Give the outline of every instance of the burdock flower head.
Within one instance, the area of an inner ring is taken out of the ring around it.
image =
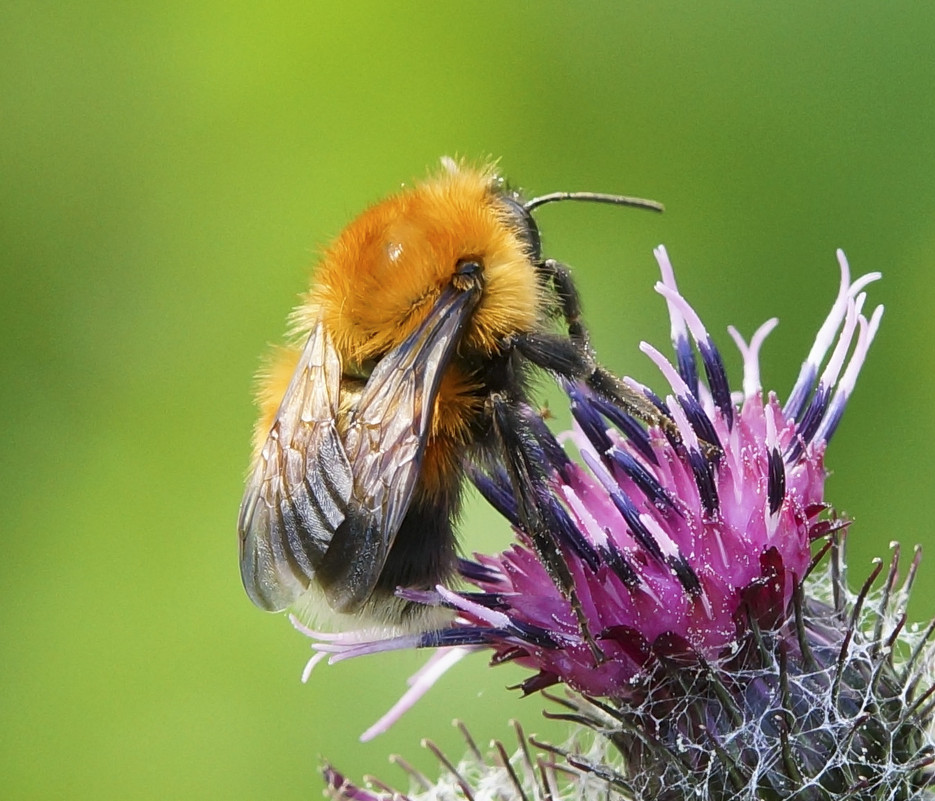
[[[513,524],[517,539],[508,551],[461,562],[461,576],[472,589],[404,593],[412,601],[450,608],[454,617],[444,629],[392,637],[311,634],[318,656],[339,659],[402,646],[439,649],[404,698],[368,735],[381,731],[463,653],[489,649],[494,663],[513,661],[531,670],[521,687],[527,694],[564,683],[563,714],[596,735],[586,747],[580,737],[565,749],[544,746],[550,771],[539,771],[530,791],[551,795],[559,776],[580,795],[598,783],[604,792],[637,798],[909,798],[926,792],[931,750],[932,689],[927,641],[932,629],[907,633],[905,607],[919,555],[900,584],[897,547],[886,572],[880,562],[856,595],[845,586],[843,546],[847,525],[824,501],[824,451],[841,418],[882,315],[882,306],[865,315],[865,288],[878,273],[851,280],[846,260],[840,251],[841,284],[837,297],[787,400],[761,389],[758,350],[776,321],[761,326],[748,343],[731,330],[744,361],[742,391],[732,392],[718,351],[693,308],[681,297],[665,250],[656,250],[663,280],[656,286],[669,308],[675,364],[650,345],[641,346],[670,386],[664,399],[641,387],[670,424],[646,428],[583,385],[566,384],[575,427],[557,441],[534,409],[519,410],[527,428],[520,471],[508,469],[517,459],[472,476],[481,493]],[[328,783],[346,797],[370,795],[331,771]],[[563,567],[557,578],[554,556],[543,553],[542,531],[529,531],[531,519],[545,529]],[[472,795],[470,778],[453,768],[462,794]]]

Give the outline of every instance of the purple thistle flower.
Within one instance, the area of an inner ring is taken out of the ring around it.
[[[744,361],[742,391],[732,393],[720,355],[696,313],[679,292],[666,251],[656,249],[663,280],[655,286],[668,305],[675,363],[645,342],[640,348],[656,364],[670,388],[663,400],[634,383],[674,424],[647,429],[581,384],[565,385],[575,425],[557,440],[533,408],[518,410],[529,437],[527,486],[518,494],[503,467],[471,474],[478,489],[513,525],[517,540],[504,552],[461,561],[461,576],[470,590],[399,591],[407,600],[450,610],[450,622],[441,629],[412,633],[354,632],[328,635],[296,625],[313,639],[313,664],[399,648],[424,647],[437,649],[399,703],[363,736],[365,740],[385,730],[463,655],[488,649],[495,664],[512,660],[532,671],[521,687],[526,694],[563,683],[572,692],[564,716],[593,730],[604,750],[578,744],[562,749],[534,743],[585,785],[597,777],[619,796],[667,798],[914,798],[928,786],[927,766],[935,760],[930,727],[935,706],[928,642],[935,622],[921,635],[906,631],[905,607],[918,564],[918,552],[902,585],[897,585],[898,548],[879,590],[871,590],[883,567],[880,562],[856,596],[846,588],[843,544],[847,523],[834,515],[824,498],[824,451],[840,420],[882,316],[881,305],[865,316],[865,287],[880,276],[874,272],[852,281],[845,256],[838,250],[841,280],[838,294],[786,402],[760,388],[759,348],[777,320],[766,322],[747,343],[730,328]],[[571,575],[572,592],[560,589],[523,522],[521,503],[532,503]],[[337,797],[365,801],[386,797],[357,787],[329,768],[327,782]],[[555,773],[542,786],[514,797],[550,796]],[[465,798],[471,798],[470,784],[454,769]],[[813,559],[812,544],[828,540]],[[485,764],[474,747],[472,763]]]
[[[326,635],[308,631],[317,650],[336,659],[399,647],[485,647],[493,650],[495,662],[513,660],[537,672],[522,685],[526,693],[559,682],[587,695],[619,698],[628,695],[631,680],[651,665],[655,652],[693,654],[712,660],[735,644],[749,610],[766,628],[784,617],[793,593],[811,563],[810,544],[838,524],[825,519],[823,452],[848,399],[884,309],[878,306],[869,320],[862,315],[863,287],[880,276],[872,273],[852,283],[844,253],[837,253],[842,273],[839,293],[786,406],[759,387],[758,347],[777,321],[768,321],[747,344],[732,330],[744,360],[743,393],[732,397],[721,357],[696,313],[679,294],[666,251],[656,249],[663,280],[655,287],[668,304],[677,368],[651,345],[641,345],[671,386],[664,406],[678,428],[679,442],[655,428],[648,431],[581,385],[567,385],[575,427],[563,438],[575,446],[584,465],[570,459],[532,409],[525,411],[550,466],[537,490],[554,525],[554,537],[571,572],[587,630],[567,597],[557,588],[526,534],[518,526],[516,505],[506,474],[473,474],[478,488],[517,528],[517,542],[504,553],[462,561],[462,575],[477,591],[457,592],[441,587],[430,593],[404,593],[412,600],[451,607],[457,616],[445,629],[374,641],[359,633]],[[708,384],[700,383],[691,342],[696,345]],[[826,369],[819,375],[820,364],[838,338]],[[596,664],[591,643],[602,653]]]

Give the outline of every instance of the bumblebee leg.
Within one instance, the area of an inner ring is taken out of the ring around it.
[[[597,362],[587,347],[567,336],[549,333],[530,333],[514,336],[509,344],[536,366],[571,380],[582,381],[597,394],[621,408],[625,413],[654,425],[659,425],[669,434],[678,437],[677,427],[664,411],[656,406],[650,399],[630,387]]]
[[[660,426],[679,443],[680,437],[674,423],[665,412],[640,393],[633,390],[598,363],[590,344],[590,336],[583,321],[580,298],[569,268],[555,259],[546,259],[537,268],[553,285],[568,332],[568,338],[541,334],[532,334],[518,337],[515,344],[526,357],[536,365],[565,377],[583,381],[598,394],[617,405],[628,414],[651,424]]]
[[[590,631],[587,618],[575,589],[573,576],[564,557],[553,527],[548,522],[551,515],[547,511],[549,494],[544,467],[547,463],[534,432],[520,413],[521,403],[495,392],[489,399],[491,417],[496,434],[502,449],[506,469],[512,485],[519,520],[554,584],[570,602],[579,626],[596,663],[603,662],[605,657]]]
[[[585,348],[589,350],[589,334],[581,318],[582,309],[579,295],[568,267],[553,259],[547,259],[538,266],[542,274],[550,280],[559,299],[561,311],[567,326],[568,332],[573,340],[582,344]]]

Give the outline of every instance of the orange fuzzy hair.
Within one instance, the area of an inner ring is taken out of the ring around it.
[[[295,331],[305,333],[321,318],[342,357],[355,364],[378,358],[403,341],[422,322],[444,286],[450,283],[458,261],[469,256],[483,263],[484,293],[463,343],[472,350],[492,354],[503,335],[535,329],[541,323],[543,302],[540,287],[524,246],[510,226],[492,191],[497,180],[492,168],[474,169],[448,162],[444,171],[373,206],[349,225],[325,252],[315,274],[315,282],[293,317]]]
[[[346,367],[371,363],[405,340],[424,320],[444,286],[451,283],[458,261],[469,257],[483,264],[483,294],[463,338],[463,347],[486,356],[495,352],[504,336],[539,329],[547,316],[547,302],[525,246],[496,197],[498,179],[492,166],[472,168],[446,159],[441,172],[376,204],[352,221],[325,251],[315,271],[311,287],[291,317],[291,333],[299,344],[321,319]],[[261,411],[254,437],[256,451],[261,448],[299,357],[299,347],[278,348],[259,380],[258,401]],[[476,399],[468,399],[473,388],[469,376],[459,375],[453,367],[443,382],[436,404],[436,413],[466,403],[476,406]],[[468,421],[463,415],[433,414],[435,433],[455,443],[468,441]]]

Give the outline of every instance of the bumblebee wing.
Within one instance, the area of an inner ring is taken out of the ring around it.
[[[239,515],[241,576],[247,593],[258,607],[277,612],[289,606],[307,589],[336,531],[345,520],[354,487],[351,466],[336,426],[342,368],[341,359],[323,325],[319,322],[310,334],[265,443],[248,480]]]
[[[476,293],[446,289],[422,324],[408,339],[381,359],[368,380],[345,435],[345,448],[354,470],[355,493],[346,519],[336,532],[318,574],[332,608],[345,612],[355,611],[373,594],[391,546],[408,510],[420,473],[425,449],[431,430],[433,411],[441,378],[459,343],[463,328],[476,302]]]

